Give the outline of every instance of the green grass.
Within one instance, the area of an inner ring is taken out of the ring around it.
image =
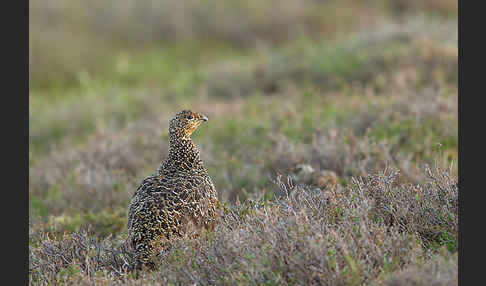
[[[322,90],[347,90],[354,81],[371,81],[378,71],[393,69],[397,59],[411,57],[417,52],[416,47],[402,36],[390,34],[362,39],[357,37],[330,43],[325,42],[316,44],[309,43],[292,48],[287,48],[270,53],[268,64],[264,65],[264,75],[259,77],[253,68],[241,70],[236,69],[230,80],[235,85],[226,87],[227,80],[222,73],[218,78],[203,69],[202,59],[186,56],[194,54],[193,49],[201,48],[200,57],[206,55],[211,58],[210,48],[188,46],[193,48],[173,47],[166,50],[152,51],[142,55],[119,61],[125,62],[121,72],[108,73],[109,80],[101,78],[87,79],[77,89],[64,91],[65,95],[45,99],[39,94],[33,96],[29,118],[31,147],[44,152],[48,146],[65,138],[69,132],[76,142],[94,132],[97,125],[104,124],[114,129],[121,129],[129,122],[136,121],[139,115],[154,106],[160,106],[168,102],[182,102],[186,105],[195,100],[197,91],[207,86],[207,96],[212,97],[219,93],[228,94],[243,92],[250,95],[260,92],[269,86],[282,86],[286,82],[302,85],[310,85],[311,91],[304,93],[304,102],[319,96]],[[306,110],[300,128],[290,127],[287,133],[293,140],[308,139],[308,135],[317,124],[314,116],[316,107],[311,103],[302,107]],[[254,57],[229,51],[212,58],[219,59],[232,56],[235,63],[248,62],[255,62]],[[250,116],[263,112],[257,105],[258,97],[247,101],[245,111]],[[65,111],[80,109],[79,119],[71,120],[62,120],[58,110]],[[325,107],[324,113],[334,116],[339,120],[340,116],[336,114],[337,110],[325,110],[332,107]],[[294,58],[302,58],[302,63],[296,62]],[[299,133],[301,128],[306,129],[303,134]],[[422,81],[418,81],[419,89]],[[51,117],[45,116],[53,112]],[[99,108],[92,107],[100,104]]]

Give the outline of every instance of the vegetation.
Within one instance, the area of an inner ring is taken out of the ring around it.
[[[135,284],[160,283],[170,285],[457,285],[458,215],[457,163],[458,138],[457,1],[344,1],[282,1],[281,6],[259,1],[218,1],[209,5],[204,1],[137,1],[137,5],[129,1],[87,1],[70,6],[57,0],[30,3],[29,204],[29,279],[31,284]],[[167,152],[168,119],[184,107],[207,115],[210,121],[192,135],[223,203],[217,228],[202,239],[176,241],[170,250],[159,255],[156,272],[128,273],[126,266],[132,261],[132,251],[125,243],[128,202],[140,181],[154,171]]]

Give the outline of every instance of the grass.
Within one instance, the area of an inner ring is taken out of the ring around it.
[[[115,31],[124,10],[106,12],[109,33],[93,30],[96,25],[74,16],[72,21],[84,29],[78,41],[90,38],[93,44],[79,59],[64,55],[34,59],[31,74],[41,59],[52,61],[44,76],[32,76],[29,112],[29,284],[120,284],[289,285],[412,285],[421,284],[456,285],[458,240],[457,195],[458,126],[457,57],[457,22],[451,2],[389,2],[372,1],[364,15],[351,12],[365,8],[356,1],[315,4],[306,1],[303,10],[289,10],[290,0],[274,10],[275,22],[265,21],[264,12],[274,7],[259,6],[254,2],[225,4],[215,10],[230,11],[221,28],[212,24],[212,14],[188,0],[173,10],[178,13],[195,12],[188,26],[169,21],[166,43],[160,44],[153,26],[140,36],[136,25],[124,35]],[[139,277],[125,269],[133,254],[125,242],[127,204],[142,178],[152,173],[167,153],[168,119],[183,107],[206,114],[210,120],[192,135],[223,204],[217,229],[200,239],[175,241],[171,249],[157,257],[157,271],[140,273]],[[242,5],[239,9],[250,12],[253,23],[240,26],[227,24],[236,18],[230,5]],[[59,18],[70,14],[53,0],[43,7],[31,3],[37,14],[55,10]],[[41,55],[52,30],[41,42],[32,41],[31,53]],[[213,37],[203,42],[190,34],[197,25]],[[117,44],[119,40],[141,41],[131,48]],[[410,15],[418,11],[434,11],[442,16]],[[147,12],[147,21],[164,7],[158,6]],[[288,29],[288,34],[276,36],[275,28]],[[57,31],[61,34],[75,27],[68,25]],[[405,13],[392,5],[406,5]],[[292,23],[303,23],[299,33]],[[318,16],[325,9],[328,19]],[[100,47],[98,55],[88,50]],[[276,15],[289,16],[285,22]],[[75,66],[81,58],[86,64]],[[148,5],[146,0],[136,11]]]
[[[117,65],[119,54],[137,55],[160,46],[170,48],[177,47],[186,56],[206,54],[199,49],[209,42],[213,50],[224,51],[218,45],[228,46],[235,50],[250,50],[259,45],[263,38],[267,44],[275,45],[291,40],[302,35],[326,36],[349,30],[361,25],[371,25],[378,21],[383,13],[380,9],[380,1],[373,1],[365,6],[359,1],[351,0],[344,3],[337,1],[322,3],[307,0],[297,5],[292,1],[284,0],[278,6],[253,0],[240,3],[233,1],[219,1],[209,6],[203,1],[184,0],[177,3],[154,2],[149,0],[144,0],[134,5],[129,2],[103,2],[91,1],[85,5],[65,5],[62,1],[50,0],[41,4],[35,1],[29,4],[29,28],[31,32],[29,37],[30,83],[32,88],[49,89],[54,86],[76,85],[82,73],[98,77],[106,72],[113,71],[112,66]],[[352,13],[365,8],[368,13]],[[285,34],[279,31],[283,28],[287,28]],[[332,11],[340,11],[339,17]]]
[[[132,252],[124,245],[122,237],[100,239],[87,229],[64,235],[61,240],[46,239],[43,233],[37,247],[31,247],[30,272],[32,282],[83,283],[107,284],[114,279],[127,284],[157,281],[171,285],[193,283],[286,285],[295,283],[318,284],[360,285],[379,282],[392,283],[402,276],[435,281],[434,272],[423,272],[418,277],[400,270],[428,265],[426,261],[441,259],[451,262],[451,253],[457,253],[457,244],[452,247],[446,242],[429,234],[438,230],[452,234],[451,239],[457,241],[457,183],[448,170],[437,168],[427,171],[429,178],[425,185],[413,186],[401,185],[396,182],[399,177],[397,170],[389,170],[364,178],[354,180],[352,185],[346,188],[338,187],[325,190],[314,190],[305,186],[293,185],[290,180],[283,181],[279,176],[275,181],[275,185],[284,196],[269,201],[261,197],[254,197],[246,202],[222,207],[217,230],[200,240],[180,240],[168,251],[159,256],[157,272],[142,273],[137,282],[126,269],[133,256]],[[456,271],[440,277],[454,282]],[[430,242],[437,243],[438,249],[426,247]]]

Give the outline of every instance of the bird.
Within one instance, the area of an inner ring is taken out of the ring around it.
[[[201,159],[199,150],[193,142],[190,137],[200,124],[209,120],[205,115],[187,110],[182,110],[169,121],[169,143],[168,154],[154,173],[142,180],[132,197],[129,206],[127,227],[128,233],[128,240],[134,251],[134,269],[155,269],[153,257],[170,246],[171,242],[186,235],[190,237],[199,237],[204,230],[211,231],[215,228],[219,203],[215,187]]]

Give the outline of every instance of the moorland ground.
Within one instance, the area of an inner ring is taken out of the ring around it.
[[[172,5],[145,0],[136,4],[87,1],[79,7],[56,0],[30,3],[29,44],[30,78],[29,113],[29,279],[31,284],[75,283],[80,284],[119,284],[278,285],[457,285],[458,216],[457,179],[458,139],[458,52],[457,3],[450,1],[342,1],[315,2],[286,0],[277,6],[254,1],[219,1],[210,8],[199,1],[184,0]],[[204,113],[211,119],[193,135],[222,203],[219,226],[204,238],[179,240],[157,259],[158,271],[136,275],[125,271],[133,256],[124,243],[126,237],[127,205],[140,180],[154,172],[167,152],[169,119],[182,108]]]

